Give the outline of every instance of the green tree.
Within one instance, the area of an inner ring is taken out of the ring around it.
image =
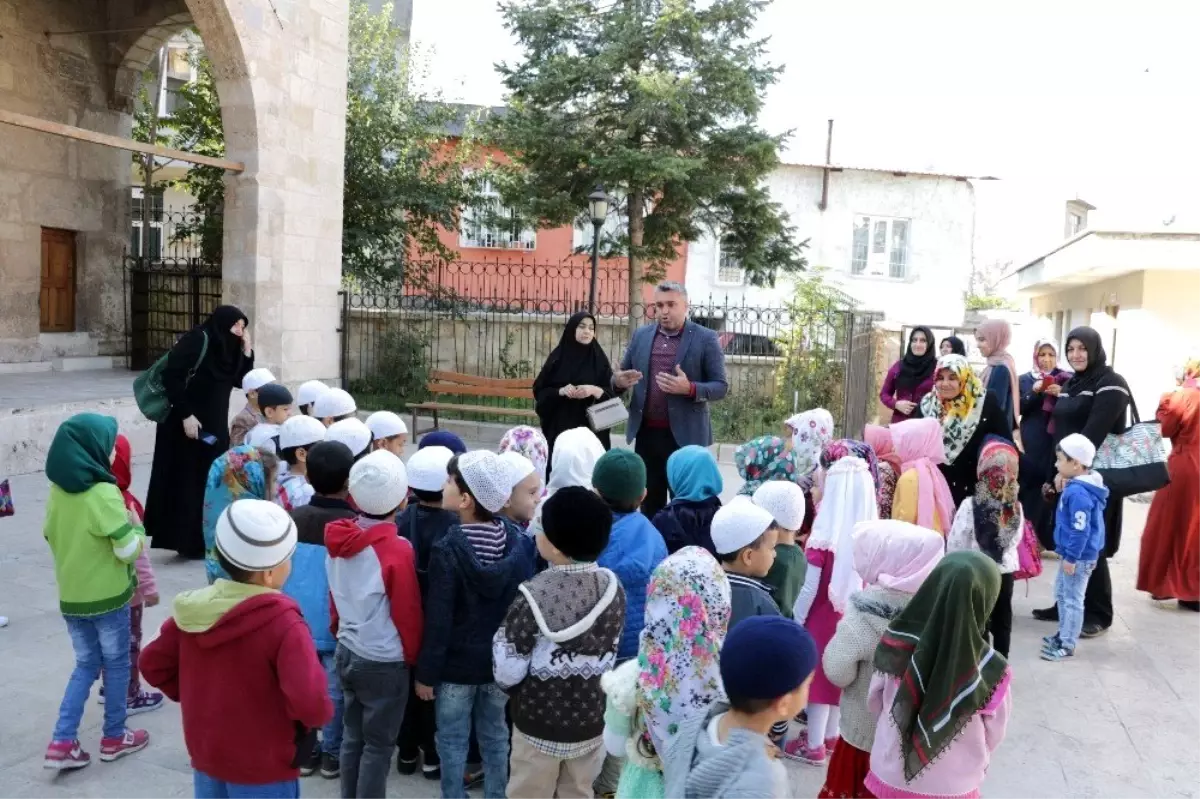
[[[179,87],[177,109],[168,122],[171,128],[169,146],[199,155],[222,158],[226,152],[220,105],[212,65],[202,48],[192,47],[188,57],[196,71],[196,80]],[[194,236],[199,245],[201,257],[210,262],[220,261],[223,244],[223,214],[225,193],[224,170],[218,167],[194,164],[174,184],[195,198],[194,209],[196,213],[177,226],[173,235],[176,240]]]
[[[597,183],[623,201],[628,227],[620,243],[629,257],[631,326],[643,283],[657,279],[682,242],[695,240],[707,229],[720,235],[729,255],[739,260],[751,285],[770,285],[778,273],[799,271],[806,265],[785,213],[769,198],[762,179],[777,166],[782,136],[771,136],[756,124],[765,90],[775,81],[780,69],[764,63],[764,43],[750,38],[752,27],[768,0],[500,0],[505,23],[525,51],[520,61],[496,65],[510,93],[508,112],[494,121],[495,142],[513,159],[510,165],[496,167],[495,179],[507,203],[544,227],[574,222]]]
[[[471,120],[462,118],[462,108],[446,104],[414,87],[413,58],[403,50],[401,32],[393,23],[391,4],[374,14],[363,0],[353,0],[350,11],[343,237],[343,267],[348,274],[362,279],[391,280],[401,277],[408,283],[424,283],[427,277],[420,258],[453,259],[457,254],[441,242],[438,230],[459,228],[460,209],[475,202],[477,177],[464,168],[472,155]],[[456,149],[445,144],[452,125],[466,128]],[[401,273],[402,262],[409,266]]]

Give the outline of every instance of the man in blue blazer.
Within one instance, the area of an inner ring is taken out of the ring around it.
[[[645,462],[647,473],[647,495],[642,504],[642,512],[652,518],[667,502],[668,487],[666,465],[668,457],[680,447],[694,444],[708,447],[713,440],[709,402],[723,399],[728,391],[722,350],[716,332],[688,320],[687,290],[680,284],[669,280],[658,285],[654,293],[655,321],[636,330],[613,378],[613,389],[619,394],[633,387],[627,426],[627,440],[635,443],[635,450]]]

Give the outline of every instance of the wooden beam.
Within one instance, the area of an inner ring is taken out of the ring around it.
[[[190,163],[212,166],[237,173],[243,172],[246,166],[241,162],[205,156],[88,130],[73,126],[46,120],[6,110],[0,108],[0,122],[11,125],[50,134],[130,151],[139,152]]]

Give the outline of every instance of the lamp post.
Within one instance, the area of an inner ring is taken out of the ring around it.
[[[600,231],[607,218],[609,200],[602,185],[598,184],[593,192],[588,196],[589,210],[593,226],[592,257],[588,308],[590,313],[596,314],[596,300]]]

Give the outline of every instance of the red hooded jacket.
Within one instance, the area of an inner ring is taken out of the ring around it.
[[[249,595],[255,588],[220,579],[210,587],[180,594],[175,600],[174,615],[165,622],[158,637],[142,650],[139,663],[143,678],[182,706],[184,736],[193,767],[218,780],[243,784],[260,784],[296,779],[300,773],[293,766],[299,739],[307,729],[323,726],[333,715],[325,671],[319,662],[311,634],[294,599],[275,591]]]

